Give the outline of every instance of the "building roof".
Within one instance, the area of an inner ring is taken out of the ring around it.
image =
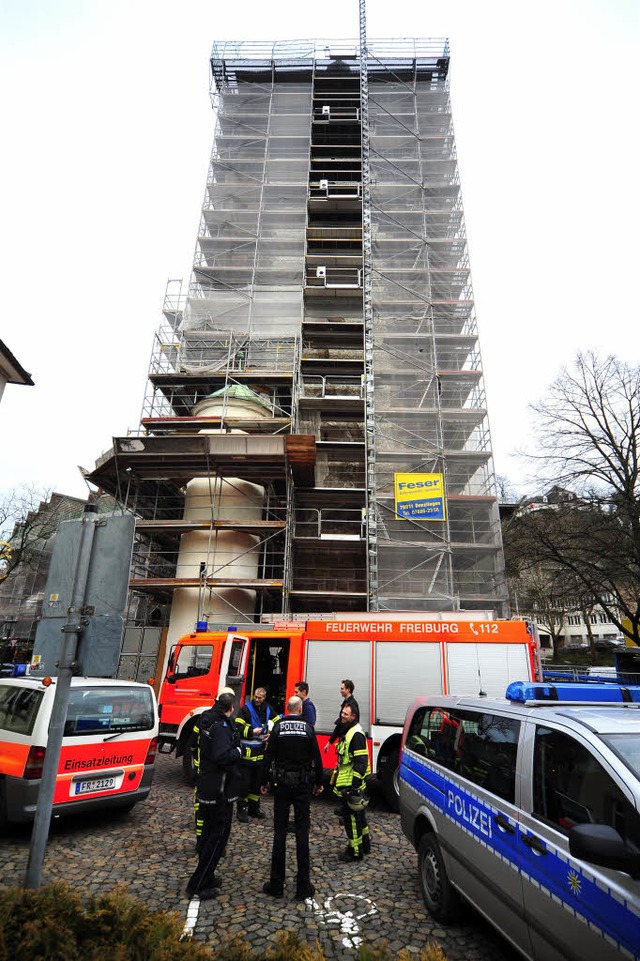
[[[1,339],[0,342],[0,376],[8,383],[35,386],[31,376],[20,364]]]

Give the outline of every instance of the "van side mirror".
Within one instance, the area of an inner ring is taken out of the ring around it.
[[[634,879],[640,877],[640,855],[630,848],[617,831],[609,825],[585,823],[574,826],[569,832],[569,849],[571,854],[580,859],[603,867],[628,873]]]

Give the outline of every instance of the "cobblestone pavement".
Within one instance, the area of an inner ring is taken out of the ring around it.
[[[419,891],[415,852],[402,834],[399,819],[374,792],[367,812],[372,834],[372,852],[362,865],[342,864],[336,857],[345,845],[343,829],[330,798],[313,802],[311,841],[312,879],[316,889],[315,899],[302,903],[295,902],[295,836],[287,838],[291,869],[283,900],[274,900],[260,891],[268,875],[273,823],[271,797],[262,800],[267,819],[243,825],[234,820],[230,842],[220,868],[225,885],[215,901],[192,902],[193,938],[218,946],[226,936],[242,935],[255,951],[265,950],[280,929],[295,930],[304,941],[319,941],[328,959],[357,959],[360,940],[375,946],[385,941],[394,955],[406,946],[415,955],[433,939],[441,945],[449,961],[516,961],[517,956],[491,927],[470,909],[465,925],[440,927],[427,914]],[[171,756],[159,755],[150,799],[137,805],[130,814],[113,816],[96,815],[54,820],[41,879],[44,885],[63,879],[87,893],[98,894],[125,882],[130,892],[154,909],[162,908],[182,912],[186,924],[190,904],[184,892],[186,880],[196,866],[192,810],[192,791],[182,780],[181,763]],[[23,884],[29,850],[29,829],[13,829],[11,836],[0,839],[0,886]]]

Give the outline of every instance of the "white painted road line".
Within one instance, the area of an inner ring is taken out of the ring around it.
[[[200,899],[196,896],[189,903],[185,925],[181,936],[180,941],[191,939],[198,919],[199,909],[201,903]]]

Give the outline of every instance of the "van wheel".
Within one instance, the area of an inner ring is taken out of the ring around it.
[[[382,788],[385,798],[392,811],[399,812],[399,751],[397,750],[391,753],[383,766],[381,774]]]
[[[424,902],[429,912],[435,920],[444,923],[452,922],[459,916],[460,900],[458,895],[450,884],[437,840],[433,834],[427,833],[421,838],[418,849],[419,882]]]
[[[9,823],[8,823],[5,787],[4,783],[0,783],[0,835],[6,834],[8,830]]]

